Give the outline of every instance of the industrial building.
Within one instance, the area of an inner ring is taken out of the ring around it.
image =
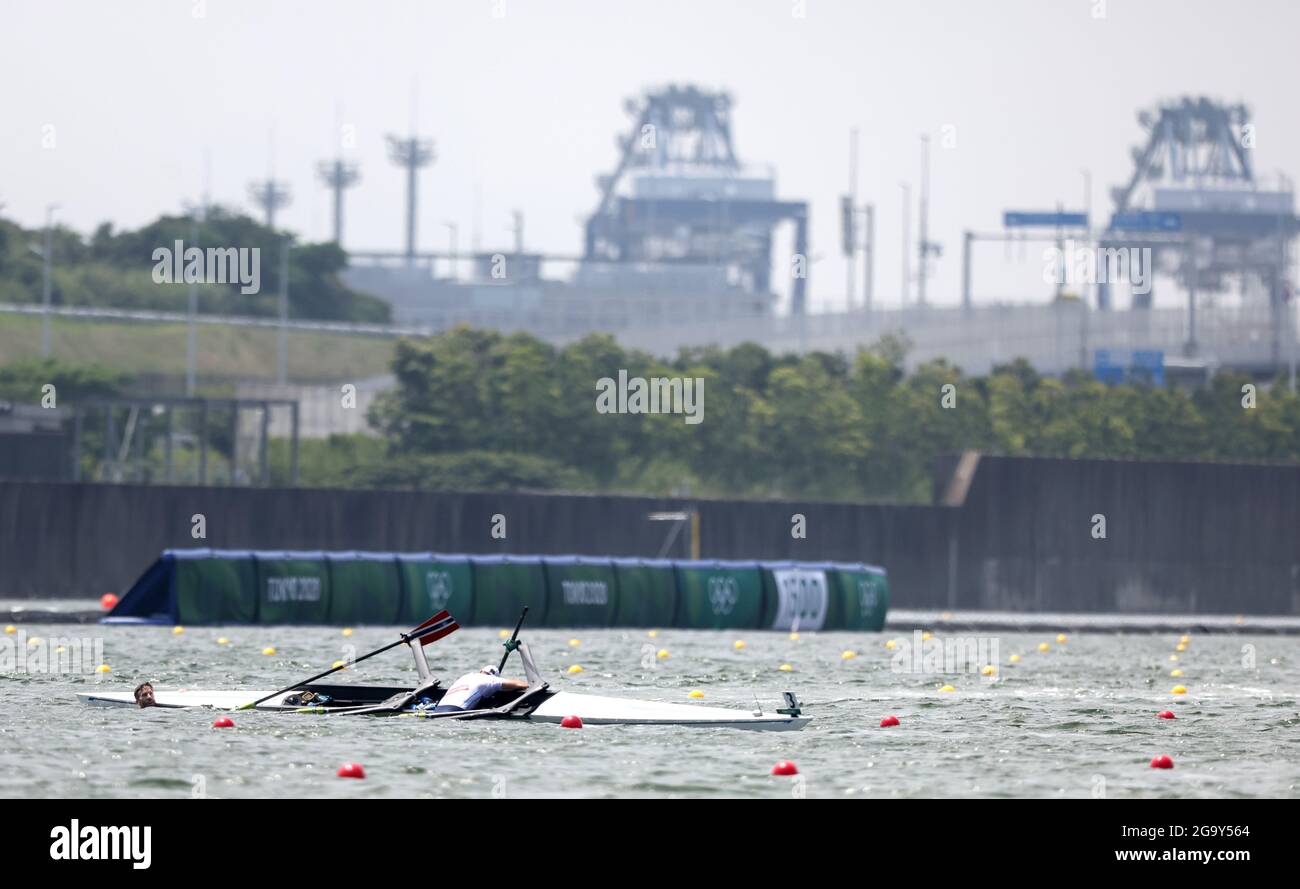
[[[572,256],[527,252],[523,244],[522,221],[517,222],[514,248],[459,256],[449,251],[416,251],[409,238],[404,252],[350,252],[349,286],[381,296],[393,305],[395,323],[441,329],[461,322],[484,327],[527,330],[542,336],[562,338],[591,331],[681,325],[772,316],[779,294],[772,278],[774,228],[791,226],[796,257],[808,255],[807,203],[778,199],[775,174],[741,162],[732,133],[730,95],[689,86],[670,86],[628,101],[629,129],[618,141],[620,154],[614,171],[597,177],[598,202],[584,224],[583,251]],[[807,292],[807,263],[790,264],[788,292],[793,312],[802,314]]]

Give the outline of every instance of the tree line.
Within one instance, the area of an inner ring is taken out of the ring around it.
[[[399,340],[392,364],[397,386],[377,399],[368,417],[380,438],[344,437],[303,444],[303,483],[434,489],[557,489],[598,492],[851,500],[929,501],[932,458],[973,448],[992,454],[1077,458],[1300,461],[1300,400],[1281,383],[1256,386],[1249,377],[1224,371],[1196,388],[1169,388],[1138,384],[1107,385],[1078,370],[1060,378],[1041,375],[1022,359],[996,368],[985,376],[968,376],[941,359],[904,371],[907,342],[892,335],[851,355],[823,353],[776,355],[751,342],[731,348],[685,348],[671,361],[621,347],[610,335],[594,334],[560,348],[525,333],[507,334],[459,327],[431,338]],[[602,378],[618,378],[621,370],[627,377],[702,379],[702,422],[687,424],[679,413],[622,413],[597,410]]]
[[[115,230],[111,223],[102,223],[88,237],[61,225],[51,230],[51,303],[56,306],[104,307],[177,312],[187,312],[188,284],[155,282],[156,249],[172,250],[178,240],[186,247],[260,249],[260,293],[244,293],[238,284],[205,283],[197,285],[198,311],[203,314],[274,316],[279,312],[278,296],[281,284],[281,251],[286,236],[245,215],[214,205],[196,222],[186,215],[165,215],[135,230]],[[390,306],[379,298],[347,288],[339,276],[348,263],[343,249],[332,243],[295,244],[289,254],[290,318],[380,323],[390,321]],[[44,230],[24,228],[0,218],[0,302],[39,303],[43,300]]]

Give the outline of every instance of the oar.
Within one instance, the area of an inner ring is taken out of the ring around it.
[[[508,641],[503,644],[506,650],[502,658],[498,670],[498,674],[503,671],[507,660],[510,653],[518,647],[517,639],[520,629],[529,609],[528,606],[524,606],[523,610],[512,635]]]
[[[424,645],[442,638],[459,628],[458,624],[448,611],[443,610],[407,633],[401,634],[398,640],[350,661],[267,695],[252,702],[233,708],[237,710],[251,709],[272,698],[321,679],[347,667],[355,664],[404,644],[417,640]]]

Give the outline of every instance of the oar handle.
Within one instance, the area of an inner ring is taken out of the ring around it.
[[[402,638],[395,642],[350,661],[344,663],[316,675],[274,692],[247,704],[241,705],[234,709],[239,710],[253,709],[258,705],[272,698],[326,677],[345,668],[387,651],[401,644],[405,644],[408,638],[407,634],[402,634]]]
[[[517,638],[523,622],[529,610],[528,606],[524,606],[513,632],[510,638],[503,644],[506,650],[502,657],[501,661],[498,668],[498,673],[504,670],[509,654],[518,647]]]
[[[233,708],[235,710],[245,710],[252,709],[270,699],[316,681],[348,667],[412,641],[432,632],[439,627],[433,625],[440,620],[451,619],[450,614],[444,610],[410,631],[401,634],[398,640],[311,677],[269,694],[252,702]]]

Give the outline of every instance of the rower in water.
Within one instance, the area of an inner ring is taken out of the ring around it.
[[[466,674],[458,679],[444,694],[433,712],[445,712],[468,711],[477,709],[495,693],[504,690],[524,690],[528,688],[528,683],[520,680],[500,677],[498,668],[489,665],[476,672]]]
[[[146,681],[137,686],[134,692],[134,699],[139,708],[143,708],[157,706],[155,698],[154,688],[151,683]]]

